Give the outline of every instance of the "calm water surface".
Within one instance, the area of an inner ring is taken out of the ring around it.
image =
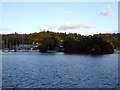
[[[62,53],[50,53],[42,54],[38,52],[11,52],[7,53],[2,53],[3,62],[2,60],[3,70],[2,74],[3,76],[3,88],[9,87],[20,88],[29,88],[27,87],[34,88],[65,88],[63,87],[70,88],[114,88],[118,86],[118,54],[102,55],[97,56],[87,55],[66,54]]]

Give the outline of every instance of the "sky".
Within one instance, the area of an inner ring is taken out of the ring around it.
[[[0,14],[0,19],[1,23],[0,28],[0,33],[3,34],[7,34],[16,32],[21,34],[25,33],[27,34],[37,32],[39,32],[43,30],[48,31],[46,30],[57,32],[76,33],[86,35],[98,33],[117,33],[118,31],[118,3],[116,2],[2,2],[2,4],[0,6],[2,7],[2,11]]]

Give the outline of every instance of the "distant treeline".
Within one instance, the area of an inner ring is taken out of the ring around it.
[[[10,34],[2,34],[2,40],[4,48],[8,47],[9,48],[14,45],[23,44],[28,44],[39,43],[39,45],[38,49],[40,49],[40,52],[47,52],[47,50],[54,50],[58,45],[62,45],[64,50],[64,52],[69,53],[87,53],[100,54],[109,53],[113,53],[113,49],[120,50],[120,45],[119,41],[120,33],[114,34],[116,33],[111,34],[105,33],[107,34],[97,34],[86,36],[75,33],[71,33],[67,34],[66,33],[62,33],[47,31],[43,31],[38,33],[24,34],[20,34],[16,33]]]

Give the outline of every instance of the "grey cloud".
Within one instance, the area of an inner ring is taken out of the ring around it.
[[[101,15],[106,16],[114,16],[114,14],[111,6],[110,5],[106,5],[108,6],[103,7],[104,9],[101,13]]]

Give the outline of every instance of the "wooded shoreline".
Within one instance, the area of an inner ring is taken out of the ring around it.
[[[9,49],[14,49],[14,50],[18,49],[18,46],[20,47],[19,49],[23,49],[23,48],[27,50],[31,49],[34,50],[38,50],[43,53],[46,52],[48,52],[50,50],[55,50],[59,52],[70,53],[90,54],[110,54],[114,52],[114,48],[116,50],[120,50],[120,45],[118,41],[119,37],[120,37],[120,33],[114,34],[116,33],[110,34],[109,33],[103,34],[97,34],[85,36],[86,35],[81,35],[76,33],[72,33],[66,34],[67,33],[62,33],[47,31],[43,31],[38,33],[24,34],[20,34],[16,33],[10,34],[2,34],[2,49],[8,48]]]

